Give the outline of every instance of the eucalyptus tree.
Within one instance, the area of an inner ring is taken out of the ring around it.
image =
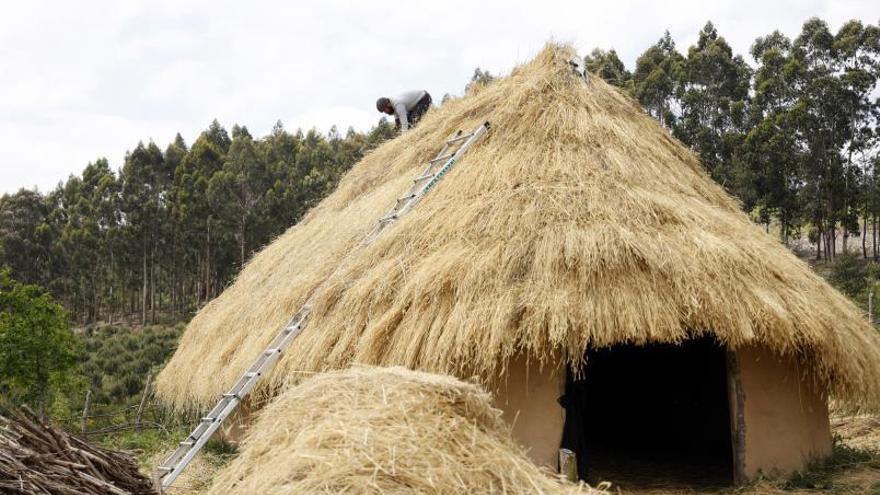
[[[625,66],[614,49],[606,50],[595,48],[592,52],[585,57],[584,61],[587,69],[610,84],[620,87],[627,90],[632,90],[633,80],[633,75]]]
[[[669,128],[673,128],[680,108],[676,99],[683,69],[684,58],[677,50],[670,34],[667,30],[658,42],[646,50],[636,61],[636,67],[633,73],[633,94],[643,106],[649,114],[656,118],[661,124]]]
[[[702,162],[714,179],[735,193],[738,188],[735,156],[735,150],[740,146],[747,130],[746,112],[749,101],[751,70],[741,56],[735,55],[726,40],[720,36],[712,23],[708,22],[700,32],[696,45],[690,47],[682,69],[679,73],[680,79],[679,87],[681,114],[674,127],[674,134],[698,153]]]

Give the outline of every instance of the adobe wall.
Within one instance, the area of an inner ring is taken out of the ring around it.
[[[782,358],[762,347],[748,346],[735,351],[729,363],[732,374],[730,396],[734,450],[740,481],[754,478],[760,474],[771,476],[781,475],[804,469],[810,462],[822,459],[831,454],[831,437],[826,395],[804,376],[804,371],[795,358]]]
[[[542,369],[537,361],[527,362],[527,357],[521,354],[511,359],[506,375],[492,389],[496,407],[502,410],[505,421],[513,425],[513,436],[527,451],[529,457],[538,464],[556,470],[564,422],[564,410],[557,401],[564,391],[565,375],[565,364],[559,359],[547,359]]]

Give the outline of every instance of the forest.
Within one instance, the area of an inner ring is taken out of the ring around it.
[[[735,53],[710,21],[700,32],[697,43],[681,54],[668,31],[637,59],[634,70],[628,70],[613,50],[596,49],[585,58],[588,68],[610,83],[624,88],[657,120],[697,153],[710,175],[741,201],[744,209],[765,225],[777,222],[781,241],[787,243],[794,237],[806,236],[814,245],[817,259],[834,259],[839,250],[849,252],[848,237],[862,233],[862,257],[877,259],[877,222],[880,205],[878,185],[878,104],[877,83],[880,66],[880,29],[854,20],[844,23],[835,34],[822,19],[812,18],[805,22],[794,40],[777,31],[755,39],[747,57]],[[868,237],[873,241],[868,253]]]
[[[344,137],[333,129],[327,136],[314,131],[289,133],[279,121],[268,136],[256,140],[245,127],[234,125],[230,134],[215,120],[189,147],[180,135],[163,150],[153,142],[137,144],[127,155],[121,168],[115,171],[103,157],[87,165],[80,175],[73,175],[46,194],[26,189],[0,197],[0,266],[6,265],[17,280],[47,288],[67,309],[75,324],[125,322],[136,324],[184,320],[200,306],[219,294],[253,253],[291,225],[336,186],[341,176],[367,151],[392,135],[393,127],[381,120],[368,134],[349,130]]]
[[[117,170],[101,157],[48,192],[23,189],[0,197],[0,263],[15,280],[44,287],[66,309],[74,325],[123,323],[140,325],[185,321],[201,306],[220,293],[254,252],[290,227],[334,188],[341,176],[369,150],[395,134],[392,126],[382,119],[368,132],[287,131],[279,121],[268,136],[254,138],[244,126],[233,125],[230,133],[216,120],[189,145],[180,135],[163,149],[156,142],[137,143]],[[755,39],[747,56],[736,54],[710,21],[699,33],[698,41],[682,53],[668,32],[639,56],[633,68],[627,68],[613,49],[596,48],[584,58],[594,74],[630,93],[657,120],[697,153],[710,175],[736,197],[755,220],[778,231],[782,242],[808,238],[818,259],[832,260],[843,251],[852,251],[848,237],[862,233],[861,256],[876,259],[878,228],[880,189],[877,178],[880,107],[876,86],[880,69],[880,28],[853,20],[833,32],[824,20],[810,18],[793,39],[777,31]],[[488,83],[494,76],[478,67],[470,83]]]

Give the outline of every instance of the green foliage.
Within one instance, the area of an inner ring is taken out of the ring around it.
[[[129,405],[137,403],[143,391],[147,376],[156,372],[171,356],[183,331],[183,324],[172,327],[150,326],[139,329],[107,326],[96,329],[86,329],[81,337],[82,344],[81,365],[93,394],[93,401],[97,403],[123,405]]]
[[[880,74],[880,28],[849,20],[834,34],[823,20],[814,18],[807,21],[794,41],[777,31],[756,39],[749,53],[757,65],[753,68],[734,52],[711,22],[707,23],[685,56],[678,52],[669,32],[639,57],[628,88],[651,115],[697,153],[712,177],[742,201],[747,211],[755,211],[763,224],[778,219],[782,241],[786,242],[808,224],[813,231],[817,257],[832,259],[837,254],[838,236],[859,232],[880,219],[880,187],[877,182],[880,106],[875,92]],[[621,67],[600,49],[586,59],[595,69],[621,72]],[[874,248],[873,257],[880,260],[880,253]]]
[[[231,137],[215,119],[189,148],[180,135],[162,151],[155,143],[139,143],[128,153],[119,172],[112,170],[106,159],[99,159],[46,195],[26,190],[0,196],[0,265],[8,265],[16,278],[46,287],[68,310],[74,322],[84,325],[124,320],[142,325],[164,321],[181,321],[224,289],[254,252],[295,223],[334,188],[344,173],[368,151],[395,133],[392,127],[383,120],[367,134],[350,130],[342,137],[334,127],[326,136],[315,131],[288,133],[279,122],[264,139],[253,138],[244,126],[233,126]],[[490,74],[481,72],[480,79],[492,78]]]
[[[142,469],[150,471],[155,467],[155,456],[163,454],[174,448],[177,442],[188,434],[190,430],[186,426],[182,426],[168,430],[158,429],[147,429],[140,431],[128,430],[109,435],[102,436],[91,440],[96,442],[106,448],[132,452],[136,455],[138,462]]]
[[[54,234],[48,220],[51,209],[42,195],[36,192],[22,189],[17,194],[0,196],[0,266],[8,266],[19,280],[25,283],[39,283],[45,280],[47,274],[51,269],[52,258],[51,253]]]
[[[675,98],[683,72],[684,58],[676,49],[670,34],[667,30],[661,39],[636,59],[636,66],[633,76],[633,94],[644,107],[648,113],[657,119],[663,126],[674,127],[676,119],[675,110],[676,103]]]
[[[12,279],[8,269],[0,269],[0,396],[13,402],[22,402],[44,412],[59,392],[67,389],[76,383],[76,358],[78,354],[77,340],[70,330],[64,310],[41,287],[19,283]]]
[[[855,256],[850,254],[838,256],[830,266],[830,272],[828,278],[831,283],[842,292],[851,297],[856,297],[866,290],[868,286],[867,271],[866,264]]]
[[[584,60],[586,68],[592,73],[600,77],[610,84],[627,89],[632,88],[632,75],[626,68],[614,49],[606,51],[596,47],[590,54],[586,56]]]
[[[204,445],[205,452],[220,457],[230,457],[235,455],[238,453],[238,449],[235,445],[220,439],[211,439]]]
[[[735,192],[737,187],[734,154],[744,138],[746,109],[750,84],[751,70],[740,55],[734,55],[726,40],[719,35],[713,24],[709,21],[700,33],[697,44],[690,47],[679,74],[678,89],[680,112],[673,131],[678,138],[692,147],[700,156],[702,162],[715,180]]]
[[[880,453],[852,448],[845,445],[835,438],[831,457],[824,461],[810,466],[806,471],[795,473],[782,487],[788,490],[801,489],[834,490],[835,486],[833,476],[856,465],[862,465],[880,469]]]
[[[495,76],[492,75],[488,70],[484,70],[477,66],[469,82],[465,87],[465,93],[469,92],[475,88],[481,86],[483,86],[495,80]]]

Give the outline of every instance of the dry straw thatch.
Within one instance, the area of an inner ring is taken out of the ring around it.
[[[463,382],[451,377],[395,368],[356,367],[347,370],[322,373],[285,392],[263,410],[255,426],[245,440],[241,454],[216,477],[208,495],[330,493],[384,494],[405,493],[573,493],[601,493],[586,486],[567,483],[533,464],[513,439],[500,411],[491,407],[491,396],[476,385]]]
[[[694,155],[645,113],[634,100],[594,77],[587,84],[569,69],[570,49],[552,45],[504,78],[430,112],[418,127],[372,151],[345,176],[335,192],[252,260],[231,287],[199,313],[190,324],[175,355],[158,379],[158,393],[176,407],[203,407],[212,403],[255,359],[281,326],[325,279],[308,326],[276,368],[264,393],[287,385],[298,372],[344,367],[352,362],[389,365],[486,378],[501,372],[509,357],[523,349],[538,360],[558,351],[577,366],[585,349],[623,342],[677,342],[698,334],[710,334],[731,348],[759,342],[782,354],[799,354],[838,397],[864,407],[880,404],[880,337],[864,320],[857,308],[746,217],[738,203],[708,177]],[[339,271],[337,262],[353,249],[453,131],[471,128],[489,119],[493,128],[410,214],[394,225],[373,244],[353,251]]]

